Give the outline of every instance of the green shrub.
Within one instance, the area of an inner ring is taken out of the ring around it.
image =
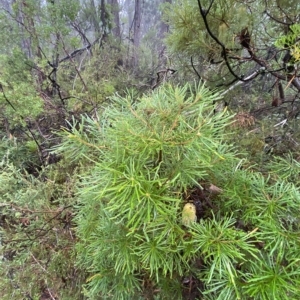
[[[185,238],[186,232],[181,223],[181,211],[185,202],[184,197],[193,186],[199,186],[200,181],[210,180],[214,167],[226,160],[234,160],[228,146],[223,145],[222,135],[229,118],[226,114],[213,114],[213,100],[219,98],[202,86],[193,91],[187,86],[183,88],[166,87],[153,94],[134,102],[131,97],[123,98],[116,96],[112,99],[112,105],[104,112],[102,126],[90,120],[86,120],[85,133],[80,136],[84,139],[81,149],[86,149],[97,128],[99,136],[98,151],[98,159],[92,172],[82,178],[82,187],[79,191],[80,197],[80,207],[77,219],[80,242],[77,246],[79,265],[88,269],[92,274],[88,280],[87,288],[91,297],[101,294],[104,298],[110,295],[115,299],[131,298],[140,292],[141,296],[147,289],[142,282],[148,281],[153,290],[155,286],[159,287],[161,296],[167,291],[171,292],[181,286],[177,283],[183,275],[189,273],[191,260],[196,256],[190,246],[189,238]],[[72,135],[69,132],[64,151],[72,148],[70,141],[79,141],[79,131],[74,127]]]
[[[70,131],[65,133],[65,140],[57,150],[84,164],[88,161],[90,170],[81,175],[78,189],[77,238],[77,266],[88,274],[84,291],[88,299],[174,299],[194,297],[200,299],[297,299],[299,292],[299,219],[298,215],[300,195],[294,184],[279,180],[274,180],[276,176],[265,177],[250,167],[246,159],[238,160],[239,155],[226,142],[231,118],[225,111],[215,114],[213,102],[220,98],[202,85],[195,88],[166,86],[140,99],[115,96],[103,114],[100,122],[86,117]]]
[[[57,171],[44,170],[40,171],[40,178],[33,177],[7,160],[11,157],[7,155],[0,163],[0,193],[1,197],[0,212],[0,253],[1,257],[0,266],[0,298],[4,300],[9,299],[39,299],[48,294],[65,300],[69,296],[79,299],[82,276],[74,267],[73,247],[75,240],[72,223],[72,189],[75,181],[65,172],[65,181],[57,183],[54,175]],[[52,180],[46,177],[51,173]]]

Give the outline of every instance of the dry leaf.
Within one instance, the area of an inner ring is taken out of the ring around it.
[[[211,184],[208,189],[211,193],[215,194],[219,194],[224,191],[220,188],[212,184]]]

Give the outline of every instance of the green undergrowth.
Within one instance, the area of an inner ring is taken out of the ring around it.
[[[299,162],[290,154],[285,157],[269,157],[261,174],[259,168],[247,159],[247,149],[242,154],[229,142],[236,140],[237,134],[233,116],[225,109],[216,113],[214,103],[221,99],[217,91],[211,91],[201,84],[197,86],[174,87],[165,85],[139,98],[129,94],[123,97],[116,94],[95,118],[85,115],[58,134],[61,142],[54,150],[57,160],[52,164],[41,166],[38,173],[30,174],[23,165],[30,153],[30,144],[23,148],[16,145],[9,152],[6,144],[14,141],[3,141],[1,148],[2,159],[0,164],[1,224],[1,273],[0,292],[1,299],[41,299],[46,298],[75,299],[175,299],[214,299],[224,300],[298,299],[300,282],[299,207],[300,199],[298,178]]]
[[[80,286],[83,280],[83,275],[75,266],[75,260],[73,248],[76,239],[73,221],[74,190],[76,179],[76,169],[72,170],[70,166],[66,168],[60,163],[46,167],[40,171],[38,177],[28,173],[23,169],[18,160],[13,161],[8,152],[0,163],[0,190],[1,200],[0,209],[1,213],[0,224],[0,252],[1,256],[0,269],[1,278],[0,285],[0,299],[50,299],[42,297],[58,297],[62,299],[80,299]],[[16,149],[14,155],[18,157]]]

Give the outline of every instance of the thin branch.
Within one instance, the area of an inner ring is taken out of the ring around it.
[[[38,261],[32,253],[31,251],[30,254],[34,260],[40,267],[44,272],[49,274],[49,273]]]
[[[269,18],[278,23],[284,25],[289,26],[294,24],[292,23],[288,23],[281,21],[270,14],[269,14],[267,10],[264,11],[264,12]]]
[[[197,0],[199,8],[200,14],[203,20],[207,31],[210,36],[222,49],[222,54],[224,58],[226,65],[230,73],[236,78],[241,81],[247,81],[242,77],[238,76],[233,70],[228,60],[227,51],[225,46],[213,33],[210,28],[208,24],[207,17],[208,11],[205,11],[202,7],[200,0]],[[214,1],[213,0],[210,4],[209,9],[210,9]]]
[[[70,55],[66,49],[65,44],[63,40],[61,40],[62,42],[63,49],[69,58],[73,65],[78,76],[84,87],[85,91],[88,91],[88,88],[83,78],[74,61],[72,56],[70,56]],[[88,47],[90,47],[89,45]],[[86,46],[85,48],[87,48]]]
[[[245,81],[248,81],[253,79],[259,75],[260,74],[262,70],[260,69],[254,72],[250,75],[245,78]],[[220,96],[223,96],[236,87],[245,82],[243,81],[239,81],[237,82],[232,86],[222,93],[221,94]]]
[[[50,296],[52,300],[56,300],[56,297],[55,299],[51,292],[49,288],[47,288],[48,293]]]
[[[191,64],[194,71],[197,75],[200,81],[201,79],[202,81],[202,77],[201,76],[196,69],[193,62],[193,58],[191,55],[190,61],[191,59]]]

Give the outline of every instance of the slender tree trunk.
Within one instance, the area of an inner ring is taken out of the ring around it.
[[[108,0],[108,4],[110,5],[110,10],[113,17],[113,24],[112,33],[114,37],[119,38],[121,37],[120,28],[120,23],[119,12],[120,10],[118,0]]]
[[[93,10],[92,16],[91,16],[92,18],[92,22],[97,38],[100,34],[100,29],[97,13],[97,8],[94,0],[91,0],[90,3],[91,6]]]
[[[133,58],[133,67],[136,68],[137,68],[139,60],[139,53],[138,55],[140,42],[141,34],[141,0],[135,0],[135,4],[134,23],[133,42],[134,47]]]
[[[27,1],[25,0],[18,4],[18,12],[16,16],[16,19],[20,27],[21,31],[24,35],[25,36],[29,34],[30,37],[26,38],[23,39],[21,47],[23,51],[27,54],[28,58],[32,58],[32,57],[36,56],[41,59],[43,57],[42,56],[39,44],[39,39],[36,30],[34,19],[31,12],[32,8],[31,7],[31,3],[27,3]]]
[[[105,40],[108,34],[107,19],[107,14],[106,9],[105,0],[101,0],[100,6],[101,12],[100,16],[102,31],[103,36],[103,40]]]

